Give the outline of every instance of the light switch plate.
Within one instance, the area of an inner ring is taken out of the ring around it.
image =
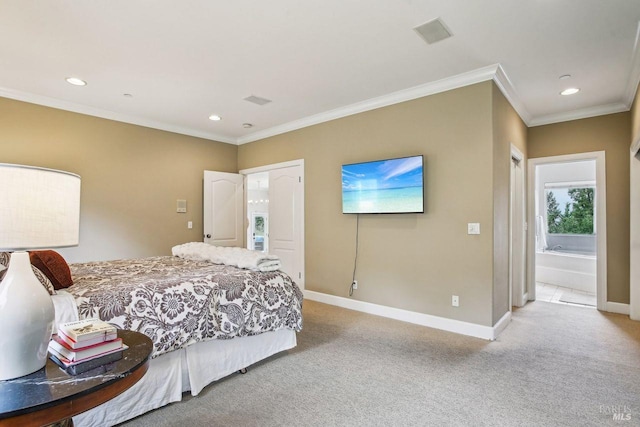
[[[468,234],[471,235],[479,235],[480,233],[480,224],[478,223],[468,223]]]

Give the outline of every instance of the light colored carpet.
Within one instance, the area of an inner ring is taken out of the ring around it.
[[[184,396],[186,400],[149,413],[127,423],[127,427],[160,426],[567,426],[640,425],[640,323],[629,320],[627,316],[603,314],[593,309],[535,301],[515,312],[511,323],[495,343],[378,317],[309,301],[304,301],[304,329],[298,336],[299,347],[252,366],[246,375],[233,375],[209,386],[197,397]],[[614,421],[612,411],[622,411],[625,421]]]

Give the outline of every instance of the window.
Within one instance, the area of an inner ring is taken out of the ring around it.
[[[570,234],[589,235],[594,234],[594,209],[595,185],[570,185],[564,184],[549,184],[545,185],[546,208],[547,220],[547,230],[549,234]]]

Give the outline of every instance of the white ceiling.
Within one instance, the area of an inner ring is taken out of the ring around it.
[[[117,120],[232,143],[242,143],[354,113],[493,78],[529,126],[628,110],[640,77],[639,31],[640,0],[268,0],[126,0],[0,0],[0,96],[17,99]],[[453,37],[429,46],[412,29],[438,16],[453,33]],[[274,101],[262,107],[242,100],[252,94]],[[85,87],[73,87],[64,81],[67,76],[77,76],[89,82]],[[558,92],[571,85],[582,89],[577,95],[562,98]],[[223,118],[218,123],[207,119],[213,113]],[[242,123],[253,123],[253,128],[244,129]],[[571,79],[558,79],[568,73]]]

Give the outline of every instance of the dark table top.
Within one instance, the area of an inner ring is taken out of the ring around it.
[[[0,381],[0,419],[12,417],[45,409],[95,392],[131,374],[147,362],[153,347],[152,341],[143,334],[137,332],[125,330],[118,330],[118,335],[129,348],[124,351],[122,359],[74,376],[68,374],[52,361],[48,359],[45,367],[31,374],[16,379]]]

